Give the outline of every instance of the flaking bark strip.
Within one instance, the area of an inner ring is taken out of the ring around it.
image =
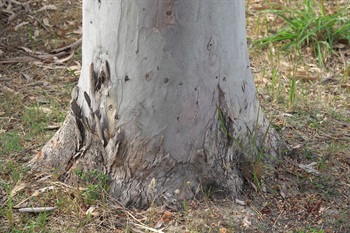
[[[107,59],[104,63],[102,69],[103,67],[103,71],[105,75],[105,79],[106,81],[108,80],[109,82],[110,78],[110,73],[109,62],[108,64]]]
[[[90,88],[90,92],[93,96],[95,89],[95,83],[96,83],[95,79],[94,68],[94,63],[91,63],[89,69],[89,76]]]
[[[86,94],[88,93],[84,91],[84,97],[91,111],[92,111],[91,104],[91,100],[88,94]]]

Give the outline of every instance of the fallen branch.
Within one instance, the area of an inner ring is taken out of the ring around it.
[[[46,54],[34,56],[33,55],[29,56],[18,57],[10,58],[6,58],[0,61],[0,64],[11,64],[21,62],[41,61],[45,62],[49,62],[54,61],[54,57],[62,57],[69,54],[69,52],[59,52],[61,53],[53,54]]]
[[[74,51],[81,43],[83,39],[80,39],[75,42],[67,46],[60,48],[52,50],[50,54],[32,55],[28,54],[27,56],[16,57],[12,58],[6,58],[2,60],[0,60],[0,64],[11,64],[21,62],[41,61],[46,62],[53,62],[55,61],[54,57],[60,58],[65,57],[63,56],[69,55],[68,57],[60,60],[60,62],[64,62],[70,59],[73,57]],[[26,50],[27,49],[22,47],[22,49]]]
[[[73,43],[67,46],[60,48],[52,50],[51,53],[59,53],[59,52],[72,50],[76,48],[80,45],[81,45],[82,41],[81,37],[80,39]]]
[[[58,208],[57,206],[53,207],[36,207],[22,208],[18,209],[19,212],[34,213],[39,213],[43,212],[50,211],[54,210]]]

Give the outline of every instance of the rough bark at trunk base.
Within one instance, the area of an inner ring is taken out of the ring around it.
[[[151,203],[162,204],[178,208],[182,201],[202,196],[208,190],[221,196],[235,198],[241,193],[244,178],[242,172],[242,163],[246,164],[255,155],[247,155],[248,151],[238,146],[228,135],[234,133],[230,130],[233,124],[229,117],[224,117],[225,130],[219,112],[224,116],[229,113],[222,92],[218,91],[219,95],[222,95],[218,111],[212,113],[213,117],[210,125],[206,130],[202,149],[197,150],[186,156],[186,160],[178,161],[163,149],[164,138],[160,135],[150,138],[139,139],[137,135],[128,135],[124,132],[134,127],[136,123],[132,121],[116,128],[114,136],[108,139],[102,138],[96,131],[96,122],[92,122],[94,118],[83,118],[74,98],[72,102],[72,111],[68,114],[62,127],[30,163],[32,170],[56,171],[65,182],[72,182],[75,169],[88,173],[93,170],[102,172],[110,177],[110,194],[127,206],[148,207]],[[266,134],[268,127],[262,116],[263,122],[259,127],[260,132],[256,132],[259,139],[256,145],[249,145],[252,135],[248,134],[246,138],[240,141],[245,148],[260,147],[264,143],[265,149],[269,148],[272,158],[276,156],[280,141],[273,131]],[[262,142],[265,133],[267,138]]]

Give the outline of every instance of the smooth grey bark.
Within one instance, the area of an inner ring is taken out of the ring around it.
[[[180,200],[200,195],[206,187],[210,187],[232,197],[238,196],[244,182],[240,169],[241,164],[256,156],[258,148],[264,146],[273,157],[278,151],[279,139],[269,128],[259,106],[249,64],[246,42],[244,0],[221,1],[199,0],[141,0],[111,1],[83,1],[83,62],[80,80],[72,95],[72,110],[68,115],[63,126],[30,163],[33,169],[58,169],[62,177],[69,182],[73,169],[78,168],[87,171],[95,168],[111,177],[110,194],[125,204],[144,207],[153,202],[175,204]]]

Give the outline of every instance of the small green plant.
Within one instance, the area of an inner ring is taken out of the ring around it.
[[[211,199],[214,193],[214,192],[211,186],[210,186],[203,188],[202,186],[202,192],[205,199],[207,200]]]
[[[90,176],[94,178],[95,182],[100,185],[103,189],[107,190],[108,186],[108,183],[110,179],[108,176],[101,172],[98,172],[97,170],[93,170],[89,172]]]
[[[188,205],[186,201],[184,199],[182,204],[184,212],[185,213],[187,214],[189,211]]]
[[[80,46],[76,51],[76,55],[79,61],[83,60],[82,59],[82,49]]]
[[[74,172],[77,176],[79,178],[84,182],[82,183],[87,183],[87,185],[86,189],[82,194],[82,195],[85,199],[85,200],[89,205],[94,204],[96,200],[102,199],[102,198],[106,191],[108,191],[108,186],[110,178],[106,175],[101,172],[94,170],[87,172],[85,172],[79,169],[75,169]]]
[[[34,33],[33,29],[31,28],[29,29],[29,33],[28,37],[30,41],[33,41]]]
[[[334,180],[333,182],[328,176],[324,175],[319,175],[316,180],[315,178],[312,182],[312,183],[319,193],[324,195],[325,198],[329,198],[330,196],[334,196],[337,192],[336,188],[336,184]]]
[[[297,80],[293,79],[292,78],[291,83],[289,97],[289,101],[290,105],[293,105],[295,99],[296,93],[296,81]]]
[[[218,113],[222,132],[226,134],[229,138],[233,140],[240,149],[247,157],[242,159],[244,160],[248,159],[248,161],[243,161],[242,168],[243,175],[247,178],[253,180],[255,187],[260,188],[261,184],[260,179],[263,172],[263,164],[262,160],[264,156],[264,150],[265,152],[264,143],[270,128],[270,124],[267,128],[265,133],[260,138],[259,131],[259,127],[257,123],[259,118],[259,114],[257,115],[256,122],[252,129],[245,123],[247,135],[246,136],[247,142],[245,143],[237,138],[232,136],[228,131],[226,127],[224,117],[222,111],[218,107]]]
[[[318,230],[314,228],[309,229],[311,230],[299,230],[298,233],[324,233],[324,230]]]
[[[7,166],[10,170],[10,176],[12,184],[15,184],[20,180],[21,176],[21,171],[19,166],[17,165],[19,164],[15,164],[11,162],[10,161],[7,165]]]
[[[266,12],[270,13],[274,13],[279,17],[283,19],[285,26],[280,29],[274,34],[255,42],[263,46],[272,43],[279,42],[283,42],[282,48],[286,50],[294,49],[299,50],[302,46],[307,46],[311,47],[314,54],[318,59],[319,65],[323,65],[324,57],[332,51],[333,44],[339,40],[345,40],[350,41],[350,21],[347,14],[349,4],[345,6],[335,14],[328,14],[326,11],[327,7],[325,5],[324,1],[308,0],[299,0],[295,8],[291,8],[285,7],[281,10],[271,10]]]
[[[324,154],[324,159],[325,161],[334,158],[334,156],[338,153],[344,152],[344,154],[349,147],[350,149],[350,143],[339,142],[334,140],[330,142],[327,147]]]
[[[79,169],[75,169],[74,171],[77,176],[81,179],[85,181],[87,181],[89,178],[87,174],[88,173],[86,173],[83,171]]]
[[[44,113],[42,109],[38,106],[34,106],[34,107],[27,107],[22,117],[22,121],[23,120],[26,127],[29,131],[29,134],[32,136],[43,133],[45,129],[45,128],[49,122],[49,117],[47,113]]]
[[[67,68],[68,73],[72,75],[73,77],[78,78],[80,77],[75,73],[75,71],[73,69]]]
[[[93,204],[95,200],[97,200],[100,196],[100,192],[101,190],[99,186],[100,185],[88,184],[87,189],[83,192],[82,196],[83,194],[84,198],[85,196],[88,203],[89,204]]]
[[[341,227],[342,225],[347,223],[348,218],[345,216],[347,216],[346,213],[348,212],[348,208],[349,208],[347,204],[343,204],[345,205],[341,208],[341,213],[339,217],[336,221],[335,224],[337,227]]]
[[[13,208],[16,202],[14,199],[15,193],[19,193],[15,191],[15,186],[21,183],[21,178],[22,180],[23,175],[27,170],[22,167],[21,164],[9,160],[1,161],[0,159],[0,193],[7,195],[3,195],[4,202],[0,206],[0,219],[3,218],[3,220],[6,219],[6,223],[11,232],[15,232],[16,228],[15,228],[18,222],[18,217],[17,219],[16,213]],[[0,230],[2,226],[0,223]],[[5,180],[1,179],[5,177]]]
[[[21,142],[21,137],[20,137],[18,132],[14,132],[14,131],[12,132],[0,133],[0,154],[8,154],[12,152],[21,152],[23,149]]]
[[[45,211],[41,213],[40,213],[37,218],[37,225],[39,229],[45,229],[47,222],[47,212]]]
[[[65,118],[65,114],[57,105],[55,101],[51,101],[51,106],[52,114],[50,114],[50,118],[51,118],[56,121],[59,122],[63,122]]]
[[[304,148],[301,153],[302,153],[302,157],[310,160],[314,160],[316,158],[315,156],[315,152],[312,151],[306,148]]]
[[[14,219],[13,208],[12,191],[10,190],[8,190],[8,194],[7,205],[5,208],[0,208],[0,213],[6,218],[8,222],[10,227],[13,227],[14,225]],[[10,189],[9,186],[8,189]]]
[[[326,170],[327,165],[325,160],[323,158],[319,158],[317,164],[318,170],[323,171],[325,168]]]

